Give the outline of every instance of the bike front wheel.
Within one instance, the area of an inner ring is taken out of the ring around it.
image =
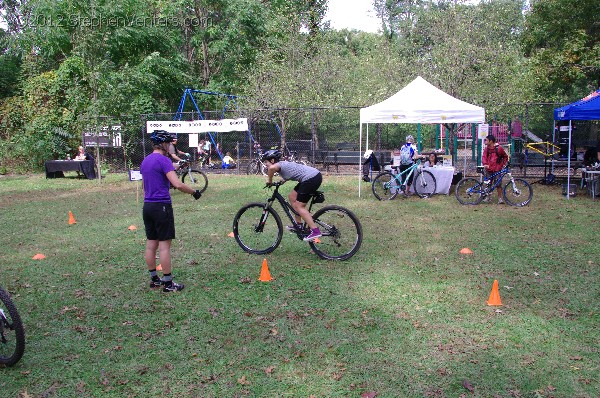
[[[11,366],[17,363],[21,358],[24,352],[25,344],[25,338],[24,329],[19,315],[15,306],[7,292],[0,288],[0,364]]]
[[[476,205],[480,203],[483,198],[482,193],[483,192],[481,183],[477,179],[473,178],[464,178],[459,181],[455,189],[455,195],[457,199],[461,204],[466,205]]]
[[[422,198],[428,198],[436,193],[437,186],[435,176],[429,171],[425,170],[421,170],[414,179],[413,184],[414,190],[417,195]]]
[[[320,230],[322,235],[318,240],[309,242],[311,248],[320,258],[331,260],[346,260],[352,257],[359,249],[361,245],[363,236],[362,227],[360,222],[356,216],[349,210],[339,206],[326,206],[314,213],[313,218]]]
[[[372,191],[375,197],[379,200],[391,200],[395,198],[401,190],[400,184],[393,174],[389,172],[382,172],[375,177],[372,184]]]
[[[531,201],[533,194],[533,190],[530,184],[525,180],[516,178],[514,180],[514,184],[510,181],[504,186],[503,193],[504,198],[506,202],[511,205],[520,207],[525,206]]]
[[[270,253],[276,249],[281,241],[283,233],[283,228],[281,220],[278,214],[270,207],[265,209],[265,203],[251,203],[241,208],[235,216],[233,224],[233,230],[234,236],[237,242],[244,251],[255,254],[265,254]]]
[[[202,194],[206,189],[208,184],[208,180],[207,176],[204,172],[197,170],[191,169],[193,170],[186,171],[182,176],[182,182],[188,185],[194,189],[199,190]]]

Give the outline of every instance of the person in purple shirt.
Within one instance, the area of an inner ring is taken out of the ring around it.
[[[147,239],[145,251],[145,261],[151,277],[150,288],[157,288],[162,286],[164,292],[180,291],[184,288],[183,284],[174,283],[172,276],[171,255],[171,242],[175,237],[175,231],[174,218],[170,193],[170,185],[182,192],[191,194],[197,201],[201,196],[200,191],[193,189],[179,180],[175,172],[173,164],[168,156],[169,147],[174,137],[166,131],[154,131],[150,138],[153,145],[153,152],[146,157],[142,162],[140,169],[142,176],[144,193],[143,217]],[[158,277],[156,269],[156,254],[157,248],[163,273],[163,279]]]

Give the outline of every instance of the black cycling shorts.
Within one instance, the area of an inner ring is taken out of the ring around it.
[[[145,202],[143,208],[143,217],[147,239],[152,240],[165,241],[175,239],[175,229],[173,209],[171,204],[167,203],[161,203]]]
[[[298,183],[294,188],[297,193],[297,201],[304,203],[308,203],[312,195],[317,191],[320,186],[322,182],[322,176],[320,172],[318,174],[311,178],[303,182]]]

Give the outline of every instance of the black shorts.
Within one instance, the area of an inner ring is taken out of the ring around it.
[[[145,202],[143,206],[143,217],[147,239],[152,240],[165,241],[175,239],[175,230],[173,209],[171,204],[167,203],[161,203]]]
[[[303,182],[298,183],[294,188],[297,193],[297,201],[304,203],[308,203],[312,195],[317,191],[320,186],[322,182],[322,176],[320,172],[318,174],[311,178]]]

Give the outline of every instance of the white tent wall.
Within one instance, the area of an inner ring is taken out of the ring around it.
[[[362,124],[366,124],[366,148],[369,148],[368,124],[373,123],[442,123],[446,124],[461,123],[485,123],[485,112],[484,108],[473,105],[455,98],[440,90],[426,81],[426,80],[419,76],[404,88],[386,100],[360,110],[360,124],[359,133],[360,151],[363,152]],[[361,194],[361,172],[359,178],[359,198]],[[359,170],[361,165],[359,161]]]

